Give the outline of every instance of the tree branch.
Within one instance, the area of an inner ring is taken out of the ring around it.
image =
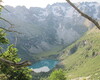
[[[2,29],[9,32],[14,32],[19,34],[23,34],[17,31],[11,30],[1,27],[0,28]]]
[[[14,66],[18,68],[19,67],[24,67],[32,65],[31,64],[31,62],[27,61],[22,62],[18,63],[15,63],[11,61],[7,60],[3,58],[0,58],[0,62],[3,62],[11,66]]]
[[[2,29],[9,32],[15,32],[19,34],[23,34],[22,33],[12,30],[7,29],[2,27],[0,27]],[[0,19],[10,24],[12,28],[13,25],[14,24],[12,24],[7,20],[1,17],[0,18]]]
[[[1,17],[0,18],[0,19],[8,23],[12,26],[14,24],[12,24],[7,20]]]
[[[10,11],[6,9],[3,5],[0,5],[0,7],[4,9],[9,12],[10,12]]]
[[[100,29],[100,25],[99,24],[96,20],[84,13],[75,6],[70,0],[66,0],[74,9],[78,11],[81,15],[82,16],[86,18],[90,21],[95,24],[98,29]]]

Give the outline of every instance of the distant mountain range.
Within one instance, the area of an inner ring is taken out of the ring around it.
[[[14,24],[14,28],[10,28],[10,29],[15,30],[22,33],[22,34],[13,33],[9,33],[9,39],[10,39],[12,43],[14,43],[19,50],[19,53],[23,59],[29,59],[34,58],[34,54],[38,54],[42,53],[46,51],[49,51],[56,47],[60,46],[64,47],[69,45],[78,39],[89,29],[94,26],[94,25],[89,22],[89,21],[84,18],[74,9],[68,4],[66,3],[56,3],[52,5],[48,5],[46,8],[32,7],[28,9],[24,6],[18,6],[14,8],[15,7],[10,6],[6,6],[4,7],[8,10],[3,9],[2,12],[2,17],[8,20],[13,24]],[[82,3],[79,3],[75,4],[76,6],[84,12],[93,17],[96,19],[100,19],[100,4],[95,2],[86,2]],[[3,21],[1,21],[0,24],[0,26],[7,28],[10,26],[9,24]]]

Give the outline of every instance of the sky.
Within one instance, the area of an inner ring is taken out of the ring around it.
[[[15,7],[19,5],[22,6],[26,6],[27,8],[32,7],[40,7],[45,8],[48,4],[52,4],[58,2],[66,2],[66,0],[3,0],[3,5],[10,5]],[[100,0],[69,0],[76,3],[77,2],[81,2],[88,1],[92,2],[95,1],[100,3]]]

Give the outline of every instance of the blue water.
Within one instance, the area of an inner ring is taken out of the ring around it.
[[[32,69],[40,68],[46,66],[51,70],[52,69],[58,64],[58,61],[56,60],[43,60],[41,61],[40,61],[36,63],[31,66],[28,67],[30,68],[34,68]]]

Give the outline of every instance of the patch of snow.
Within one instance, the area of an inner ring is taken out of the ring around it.
[[[61,6],[53,6],[52,9],[53,14],[56,16],[62,16],[62,14],[60,14],[60,10],[61,11],[65,12],[65,7]]]
[[[32,16],[37,17],[39,17],[35,14],[32,14]]]
[[[74,11],[73,13],[74,9],[75,8],[70,7],[67,11],[66,9],[66,13],[65,17],[67,17],[72,18],[73,16]]]
[[[100,4],[96,3],[98,4],[95,4],[96,13],[92,16],[94,16],[94,18],[98,19],[97,14],[98,16],[99,11],[98,8],[100,5]]]
[[[60,10],[59,6],[54,6],[52,11],[54,15],[59,16],[61,16],[61,14],[57,13],[56,10]]]
[[[44,17],[48,16],[48,13],[46,9],[45,11],[41,11],[41,15],[40,13],[39,16],[46,16]]]
[[[38,21],[45,21],[45,18],[43,18],[42,14],[38,16],[35,14],[32,15],[38,19]]]
[[[59,24],[59,26],[57,30],[57,35],[59,39],[60,43],[62,39],[64,42],[64,43],[69,42],[67,43],[72,42],[75,40],[79,37],[79,35],[76,31],[71,28],[72,29],[66,29],[65,26],[64,26],[61,24]],[[77,36],[77,37],[76,38],[76,36]]]
[[[31,70],[37,73],[43,72],[47,72],[51,70],[46,66],[43,67],[34,69]]]

